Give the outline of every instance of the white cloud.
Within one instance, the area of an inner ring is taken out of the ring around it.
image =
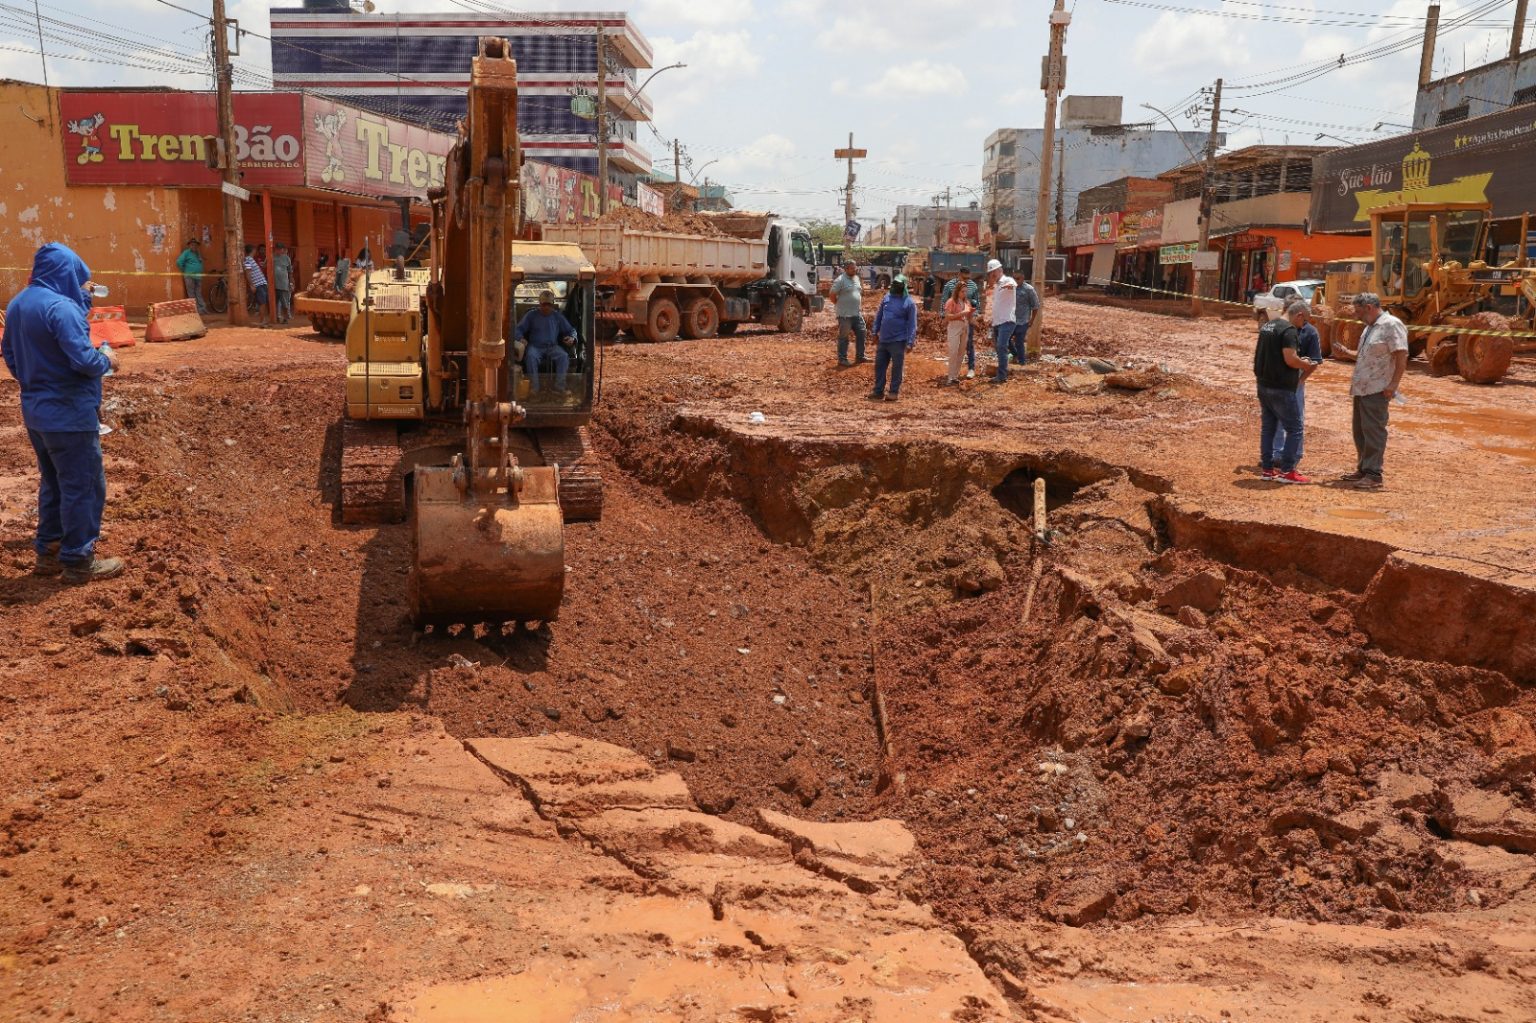
[[[750,33],[744,30],[725,32],[703,29],[684,39],[660,37],[653,40],[656,67],[661,67],[680,62],[688,66],[658,76],[646,93],[652,96],[659,116],[711,100],[718,91],[740,88],[744,81],[756,75],[763,63],[762,50],[754,46]]]
[[[1211,68],[1213,78],[1223,70],[1269,64],[1271,58],[1282,59],[1286,52],[1279,48],[1255,58],[1251,52],[1245,31],[1239,27],[1242,22],[1219,17],[1165,12],[1160,15],[1149,29],[1138,33],[1132,52],[1132,60],[1137,68],[1150,74],[1165,75],[1172,72],[1192,72]]]
[[[713,26],[740,25],[754,16],[753,0],[652,0],[640,0],[639,9],[636,13],[636,21],[643,32],[648,25],[694,24]]]
[[[926,60],[917,60],[888,68],[879,78],[866,84],[862,90],[865,95],[886,98],[911,98],[931,96],[955,96],[965,93],[969,86],[964,73],[953,64],[941,64]]]

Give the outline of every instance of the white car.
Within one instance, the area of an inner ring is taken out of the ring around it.
[[[1256,317],[1261,323],[1267,320],[1281,318],[1284,314],[1284,308],[1292,300],[1299,299],[1310,304],[1317,289],[1325,283],[1321,280],[1310,279],[1276,283],[1269,291],[1255,296],[1254,303]]]

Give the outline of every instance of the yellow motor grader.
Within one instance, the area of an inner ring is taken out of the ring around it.
[[[564,587],[563,522],[600,518],[603,482],[591,465],[586,435],[595,396],[594,268],[577,246],[520,240],[516,62],[505,39],[481,38],[472,64],[467,114],[447,163],[445,186],[429,194],[432,212],[430,270],[385,268],[358,282],[346,335],[346,406],[342,424],[341,517],[344,522],[397,521],[409,514],[414,541],[409,600],[416,625],[554,620]],[[560,339],[561,359],[549,348],[536,349],[525,363],[515,327],[549,295],[577,337]]]
[[[1514,351],[1536,350],[1536,345],[1499,335],[1501,331],[1529,331],[1536,292],[1536,268],[1527,267],[1522,241],[1522,255],[1500,267],[1490,266],[1482,257],[1487,250],[1490,204],[1484,203],[1411,203],[1380,207],[1371,211],[1373,257],[1340,261],[1329,265],[1324,290],[1327,304],[1317,316],[1327,352],[1336,340],[1353,350],[1364,327],[1353,319],[1353,294],[1372,290],[1381,296],[1383,308],[1410,326],[1410,358],[1425,355],[1435,376],[1458,374],[1471,383],[1494,383],[1507,373]],[[1514,317],[1498,312],[1498,306],[1514,298]]]

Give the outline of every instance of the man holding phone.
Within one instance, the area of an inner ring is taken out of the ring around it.
[[[1284,319],[1267,321],[1260,329],[1254,357],[1254,369],[1261,412],[1261,466],[1263,479],[1287,483],[1311,483],[1310,479],[1297,472],[1303,442],[1303,422],[1297,390],[1302,381],[1315,370],[1319,362],[1305,359],[1298,352],[1299,330],[1310,319],[1310,310],[1304,301],[1293,301],[1286,309]],[[1274,455],[1276,431],[1284,426],[1285,438],[1278,461]]]

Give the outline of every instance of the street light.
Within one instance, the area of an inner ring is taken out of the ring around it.
[[[597,69],[598,91],[598,105],[596,131],[598,149],[599,209],[605,215],[608,207],[608,145],[610,128],[606,108],[606,92],[607,68],[603,50],[603,33],[599,30],[597,38],[598,65]],[[653,71],[633,94],[632,100],[637,102],[640,95],[655,77],[664,71],[686,67],[684,63],[679,62]]]
[[[652,72],[635,92],[634,96],[637,98],[657,75],[669,70],[685,68],[689,65],[679,62],[657,69]]]
[[[1148,103],[1141,103],[1142,107],[1153,111],[1163,117],[1175,131],[1181,142],[1189,153],[1193,161],[1200,162],[1203,158],[1195,154],[1185,138],[1185,131],[1179,128],[1175,121],[1163,110]]]
[[[1348,146],[1353,146],[1357,143],[1342,138],[1338,136],[1327,133],[1320,132],[1315,135],[1314,142],[1325,138],[1334,140]]]
[[[714,163],[719,162],[719,158],[715,158],[707,162],[694,171],[690,178],[690,184],[695,183],[702,172]]]

